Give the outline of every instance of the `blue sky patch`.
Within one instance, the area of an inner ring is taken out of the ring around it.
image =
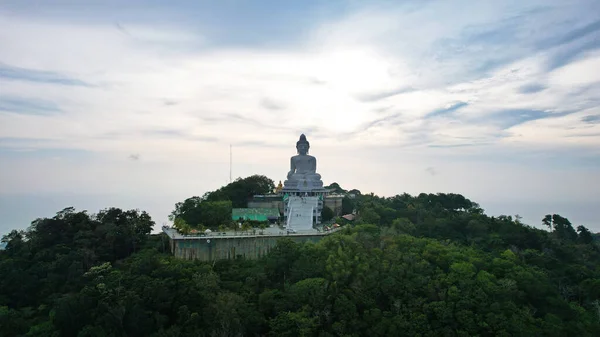
[[[531,83],[533,84],[524,85],[517,90],[521,93],[526,94],[531,94],[539,92],[545,90],[547,87],[545,85],[537,83]]]
[[[586,123],[593,124],[600,124],[600,115],[590,115],[583,117],[581,120]]]
[[[597,32],[600,31],[600,19],[599,21],[595,21],[578,28],[572,30],[561,36],[555,37],[550,38],[540,42],[537,44],[540,49],[552,48],[558,45],[567,44],[592,34],[596,35]]]
[[[434,144],[428,145],[428,147],[433,148],[451,148],[470,147],[487,145],[491,145],[491,143],[483,143],[479,142],[481,143],[469,143],[449,144]]]
[[[54,72],[42,71],[30,69],[15,67],[0,63],[0,78],[15,80],[21,80],[34,82],[55,84],[64,85],[85,86],[89,86],[88,84],[80,80],[71,78]]]
[[[548,71],[550,71],[559,68],[579,59],[586,53],[595,50],[600,49],[600,38],[596,37],[591,37],[593,38],[588,38],[583,41],[578,41],[575,45],[570,48],[563,50],[557,52],[551,55],[548,60],[546,66]]]
[[[93,152],[81,149],[59,148],[37,148],[41,144],[34,145],[34,142],[30,145],[4,147],[0,142],[0,158],[4,157],[17,158],[28,158],[45,159],[54,158],[73,159],[75,158],[79,160],[93,157]]]
[[[20,114],[31,115],[53,115],[62,112],[62,111],[55,103],[47,101],[36,99],[28,99],[12,97],[4,97],[0,96],[0,111],[5,112]]]
[[[426,115],[425,118],[428,118],[450,114],[468,105],[468,103],[464,102],[458,102],[456,103],[455,103],[451,106],[447,108],[438,109],[431,112]]]
[[[507,129],[520,124],[531,121],[539,119],[562,116],[566,114],[552,114],[548,112],[537,110],[519,109],[517,110],[506,110],[495,113],[484,117],[481,121],[485,123],[495,124],[503,129]]]

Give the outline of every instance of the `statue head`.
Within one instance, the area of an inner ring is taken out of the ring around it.
[[[297,142],[296,146],[298,154],[302,155],[306,155],[308,152],[310,146],[308,141],[307,140],[305,135],[303,134],[301,134],[301,135],[298,142]]]

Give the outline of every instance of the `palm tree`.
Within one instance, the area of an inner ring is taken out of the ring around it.
[[[190,225],[186,223],[186,221],[181,218],[178,217],[174,219],[174,227],[181,233],[185,235],[189,234],[190,230],[191,232],[191,227]]]
[[[244,222],[242,225],[242,231],[247,232],[251,227],[249,223],[248,222]]]

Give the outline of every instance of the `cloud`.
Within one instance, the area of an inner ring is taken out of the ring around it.
[[[328,82],[322,81],[324,80],[320,80],[317,78],[309,78],[308,80],[310,84],[319,85],[323,85],[327,83]]]
[[[0,111],[18,114],[34,115],[45,116],[60,113],[61,110],[55,103],[47,101],[30,98],[28,99],[13,97],[4,97],[0,96]]]
[[[551,85],[564,87],[568,86],[577,87],[600,83],[600,80],[596,74],[596,71],[600,71],[600,44],[599,47],[596,51],[587,53],[585,58],[568,64],[549,73],[549,81]]]
[[[597,134],[600,133],[600,124],[589,124],[581,120],[586,116],[593,115],[600,112],[598,107],[568,114],[553,118],[538,119],[517,125],[506,130],[512,135],[503,141],[510,143],[513,142],[527,143],[532,146],[554,148],[554,149],[568,147],[580,149],[582,152],[585,148],[591,154],[597,155],[597,152],[591,149],[597,147]]]
[[[0,145],[6,146],[9,145],[19,145],[33,143],[40,142],[49,141],[49,139],[37,138],[12,137],[11,137],[4,137],[0,138]]]
[[[582,119],[581,120],[586,123],[592,124],[596,124],[600,123],[600,115],[589,115],[582,117]]]
[[[93,155],[93,153],[88,151],[69,148],[50,147],[46,148],[41,148],[38,146],[31,146],[27,144],[13,144],[8,146],[0,146],[0,157],[7,162],[15,160],[20,160],[41,159],[47,161],[57,162],[59,161],[67,163],[79,160],[89,160]]]
[[[236,148],[243,147],[268,148],[289,148],[290,146],[283,144],[276,144],[266,141],[249,141],[245,142],[239,142],[230,144]]]
[[[260,105],[266,109],[268,110],[277,111],[282,110],[286,107],[283,104],[272,99],[268,98],[265,97],[260,100]]]
[[[423,55],[411,52],[399,54],[391,47],[403,44],[384,41],[389,32],[398,33],[398,40],[402,39],[405,25],[397,20],[399,16],[410,22],[420,22],[435,9],[445,8],[437,1],[408,10],[404,8],[380,11],[376,10],[358,12],[330,25],[327,34],[318,27],[306,45],[291,51],[258,50],[234,48],[213,49],[205,51],[161,52],[171,44],[183,40],[170,33],[160,38],[152,38],[153,45],[139,44],[120,33],[114,23],[104,29],[98,25],[85,28],[93,35],[111,37],[107,46],[113,46],[117,52],[135,56],[145,61],[134,65],[127,62],[110,64],[90,58],[86,64],[102,64],[112,70],[95,79],[116,88],[108,91],[88,90],[80,94],[89,106],[103,106],[105,112],[94,111],[92,118],[80,116],[75,112],[83,101],[72,104],[65,98],[61,104],[69,114],[87,124],[113,125],[103,132],[127,132],[118,125],[132,125],[149,129],[165,126],[229,142],[234,141],[258,141],[258,137],[248,132],[248,125],[264,130],[275,130],[274,137],[296,130],[319,125],[323,132],[334,138],[349,136],[345,141],[387,144],[402,142],[410,143],[411,137],[403,136],[415,128],[430,135],[435,127],[454,128],[460,124],[441,121],[433,123],[419,122],[426,117],[438,117],[450,113],[463,123],[480,123],[484,116],[491,115],[492,120],[512,120],[496,123],[499,131],[515,122],[513,117],[500,117],[498,110],[514,111],[521,110],[543,111],[556,108],[556,102],[568,92],[558,93],[552,78],[545,91],[530,85],[537,77],[544,84],[543,56],[520,68],[500,62],[498,71],[487,72],[482,78],[457,84],[471,87],[458,92],[451,86],[439,86],[439,78],[447,77],[449,84],[461,80],[460,71],[473,79],[473,71],[466,63],[477,65],[479,54],[460,53],[466,62],[455,63],[446,50],[430,67],[422,65],[423,56],[444,46],[456,48],[465,43],[500,46],[505,49],[512,37],[528,24],[519,14],[502,18],[502,10],[477,7],[484,16],[468,20],[449,30],[442,30],[426,25],[422,36],[411,44]],[[140,100],[154,95],[167,96],[165,107],[177,102],[177,110],[169,113]],[[129,33],[151,31],[141,24],[118,24]],[[549,11],[555,16],[558,12],[552,8],[545,11],[526,9],[522,12],[538,16]],[[214,132],[227,122],[229,141]],[[513,91],[534,95],[526,101],[517,96],[511,97]],[[363,31],[352,38],[360,44],[352,46],[345,41],[357,30]],[[507,60],[516,59],[523,51],[517,47]],[[278,111],[278,122],[262,111]],[[445,25],[460,21],[442,18]],[[451,73],[445,72],[450,64],[457,66]],[[131,74],[129,78],[116,75],[120,72]],[[253,97],[262,97],[256,107]],[[497,97],[510,96],[504,103]],[[311,80],[317,80],[319,86],[310,85]],[[430,69],[441,70],[436,76]],[[439,144],[435,136],[428,139]],[[476,113],[481,119],[470,117]]]
[[[356,95],[356,98],[361,101],[368,102],[378,101],[379,100],[394,96],[413,91],[415,91],[415,88],[406,87],[395,89],[392,90],[373,93],[364,93]]]
[[[138,154],[131,154],[127,157],[131,160],[134,161],[138,161],[140,159],[140,155]]]
[[[176,138],[180,137],[184,137],[184,132],[180,130],[166,129],[156,129],[154,130],[149,130],[143,131],[144,136],[145,135],[151,136],[166,137],[176,137]]]
[[[138,134],[145,138],[156,139],[163,139],[182,140],[188,142],[205,142],[210,143],[219,141],[217,137],[207,136],[193,132],[187,131],[183,129],[162,129],[158,128],[160,129],[146,130],[142,131]]]
[[[36,82],[56,84],[71,86],[75,85],[80,86],[90,86],[83,81],[66,76],[55,72],[34,70],[10,66],[0,63],[0,78],[15,80],[20,80]]]
[[[449,83],[460,81],[459,70],[471,77],[473,72],[465,62],[459,62],[451,73],[444,72],[453,61],[447,51],[430,67],[420,64],[421,56],[414,53],[397,54],[388,46],[403,46],[398,43],[380,45],[376,43],[391,31],[403,37],[404,24],[399,24],[397,18],[402,17],[410,21],[421,21],[435,8],[444,8],[438,3],[430,3],[407,11],[403,8],[386,11],[365,11],[329,25],[329,34],[318,28],[306,44],[291,50],[272,50],[245,48],[227,48],[190,51],[182,50],[167,51],[170,45],[183,40],[171,33],[182,29],[171,28],[166,35],[150,39],[152,44],[139,44],[120,33],[114,23],[104,28],[100,25],[85,26],[92,36],[105,36],[114,50],[107,53],[131,55],[144,62],[132,63],[126,60],[113,63],[92,57],[84,61],[94,69],[111,69],[94,75],[74,63],[75,74],[80,71],[111,89],[95,89],[79,90],[77,102],[55,88],[47,98],[61,97],[60,106],[72,117],[85,125],[106,126],[102,133],[127,132],[126,124],[145,129],[168,127],[228,142],[237,141],[258,141],[261,136],[247,131],[249,125],[262,130],[274,130],[273,137],[287,137],[285,133],[317,126],[332,139],[347,136],[346,142],[385,144],[403,142],[410,145],[412,137],[402,136],[416,127],[426,134],[444,123],[422,123],[424,117],[439,117],[449,113],[464,123],[480,123],[469,114],[493,115],[499,110],[550,110],[567,92],[557,95],[556,86],[551,82],[546,90],[538,91],[525,87],[537,78],[544,84],[543,56],[514,72],[515,62],[476,79],[445,87],[438,79],[446,77]],[[509,40],[502,36],[519,33],[511,27],[525,24],[519,15],[506,19],[484,20],[498,15],[492,10],[482,8],[485,17],[468,20],[447,31],[428,26],[424,30],[425,39],[412,39],[417,50],[426,54],[441,47],[441,41],[451,41],[456,46],[459,41],[507,46]],[[56,36],[68,35],[74,28],[67,22],[51,26]],[[150,104],[147,98],[170,97],[163,101],[163,106],[172,108],[177,101],[177,110],[165,111]],[[144,25],[118,24],[130,33],[151,31]],[[360,44],[352,46],[344,42],[352,32],[366,28],[353,39]],[[537,96],[526,100],[511,96],[513,91]],[[469,54],[461,53],[467,63],[476,64],[479,56],[469,60]],[[230,131],[225,136],[215,128],[226,124]],[[35,85],[24,86],[19,91],[33,92]],[[471,86],[466,90],[458,91],[452,86]],[[86,105],[87,117],[80,113],[82,104]],[[277,123],[268,112],[277,111]],[[337,42],[338,31],[346,34]],[[439,74],[430,73],[431,68],[441,70]],[[444,124],[453,129],[459,124]],[[256,106],[255,97],[263,97]],[[502,103],[501,96],[511,97]],[[319,85],[310,85],[316,79]],[[184,39],[194,39],[188,35]]]
[[[428,173],[433,176],[434,176],[438,173],[437,172],[433,167],[428,167],[424,170]]]
[[[164,100],[163,103],[166,106],[174,106],[178,104],[179,104],[179,102],[175,100]]]

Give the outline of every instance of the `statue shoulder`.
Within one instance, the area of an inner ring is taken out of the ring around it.
[[[294,155],[296,156],[292,156],[291,159],[293,161],[299,161],[297,160],[306,161],[312,161],[317,159],[313,156],[309,155]]]

